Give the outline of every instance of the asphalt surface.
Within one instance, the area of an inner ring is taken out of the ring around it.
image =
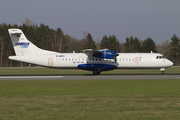
[[[159,74],[118,74],[118,75],[116,74],[112,75],[114,74],[109,75],[110,74],[106,75],[0,75],[0,80],[158,80],[179,79],[180,81],[180,74],[163,74],[165,75]]]

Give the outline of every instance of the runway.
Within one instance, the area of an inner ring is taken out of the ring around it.
[[[5,80],[158,80],[179,79],[180,81],[180,74],[163,74],[165,75],[157,74],[118,74],[118,75],[116,74],[112,75],[114,74],[108,75],[110,74],[105,75],[101,74],[103,75],[0,75],[0,81]]]

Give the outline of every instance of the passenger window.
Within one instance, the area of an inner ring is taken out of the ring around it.
[[[158,59],[158,56],[155,58]]]
[[[131,61],[131,58],[129,58],[129,61]]]

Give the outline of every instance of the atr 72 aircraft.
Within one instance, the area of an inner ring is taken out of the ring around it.
[[[147,69],[148,68],[153,69],[155,68],[160,69],[161,73],[164,74],[164,69],[173,65],[173,62],[165,58],[162,54],[154,53],[118,53],[114,51],[110,51],[107,49],[96,50],[88,49],[83,50],[83,53],[60,53],[41,49],[36,46],[28,40],[20,29],[8,29],[12,42],[15,52],[16,56],[9,56],[9,59],[38,65],[47,67],[52,68],[62,68],[60,69],[68,68],[66,69],[73,68],[77,68],[85,70],[93,71],[93,74],[96,75],[100,74],[103,71],[107,71],[115,69],[127,69],[131,68],[136,69],[143,68]]]

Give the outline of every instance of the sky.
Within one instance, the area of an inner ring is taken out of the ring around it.
[[[171,42],[170,38],[175,34],[180,38],[180,0],[116,0],[50,0],[12,0],[2,0],[0,3],[0,23],[13,24],[21,25],[24,23],[26,18],[27,18],[34,22],[34,24],[40,25],[41,23],[48,26],[53,29],[61,28],[64,33],[69,35],[77,39],[84,38],[84,32],[87,32],[91,34],[94,41],[100,42],[104,35],[109,36],[114,35],[118,38],[119,42],[125,42],[127,37],[131,37],[131,36],[139,38],[140,40],[144,40],[149,37],[154,40],[155,44],[161,44],[167,39]]]

